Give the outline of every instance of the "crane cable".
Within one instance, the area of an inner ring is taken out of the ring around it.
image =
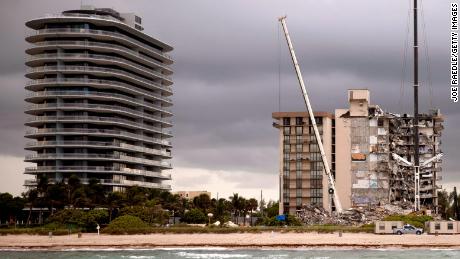
[[[433,109],[433,92],[432,83],[431,66],[431,62],[428,47],[428,43],[426,29],[425,17],[423,5],[423,1],[422,0],[420,1],[421,5],[421,12],[422,28],[424,44],[424,52],[426,60],[426,66],[427,72],[426,70],[427,76],[427,80],[429,89],[429,98],[428,96],[429,101],[429,105],[430,109]]]
[[[280,31],[280,27],[278,23],[276,23],[278,31],[278,51],[277,55],[278,67],[278,112],[281,112],[281,48]]]
[[[410,22],[411,4],[410,0],[409,1],[409,8],[407,13],[406,26],[406,31],[404,44],[403,51],[403,61],[401,74],[400,91],[398,106],[399,106],[399,113],[402,114],[404,110],[403,103],[404,98],[405,82],[406,77],[407,57],[409,40],[410,26]]]

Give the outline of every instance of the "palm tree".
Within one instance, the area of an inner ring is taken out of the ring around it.
[[[38,190],[36,189],[31,189],[26,193],[24,193],[24,197],[25,197],[28,203],[29,207],[29,212],[27,220],[26,225],[29,226],[31,219],[32,209],[35,205],[38,200]]]
[[[92,208],[99,206],[105,203],[105,194],[103,186],[101,184],[99,179],[94,178],[90,178],[89,181],[87,188],[86,187],[87,197],[90,199]]]
[[[256,199],[252,198],[250,198],[247,203],[247,208],[250,212],[251,220],[251,224],[249,225],[252,225],[252,215],[255,210],[257,210],[258,205],[258,201]]]
[[[240,201],[238,193],[233,193],[233,196],[230,196],[229,199],[230,199],[233,211],[233,214],[236,218],[236,222],[238,225],[238,218],[240,205]]]
[[[124,203],[125,197],[124,193],[118,192],[112,192],[107,195],[106,203],[108,207],[109,211],[109,223],[112,219],[113,210],[122,207]]]

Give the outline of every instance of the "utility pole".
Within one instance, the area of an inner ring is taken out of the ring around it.
[[[413,13],[414,11],[414,40],[413,44],[414,58],[414,119],[413,123],[414,131],[414,182],[415,186],[414,190],[415,194],[414,207],[415,211],[420,210],[420,178],[419,155],[419,127],[418,98],[418,88],[419,84],[418,75],[418,42],[417,19],[417,0],[414,0]]]

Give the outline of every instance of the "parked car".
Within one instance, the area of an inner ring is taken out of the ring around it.
[[[397,228],[393,229],[393,233],[396,234],[400,235],[405,234],[413,234],[420,235],[423,233],[423,229],[421,228],[416,228],[413,226],[409,224],[405,224],[402,228]]]

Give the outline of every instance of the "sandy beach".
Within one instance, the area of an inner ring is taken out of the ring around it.
[[[203,247],[207,246],[240,248],[249,247],[284,247],[288,248],[303,247],[344,247],[367,248],[397,247],[412,248],[460,248],[460,237],[455,235],[442,235],[438,236],[430,235],[379,235],[359,233],[344,233],[341,238],[338,234],[296,233],[268,233],[199,234],[160,234],[138,235],[109,235],[85,234],[79,239],[77,235],[55,236],[51,237],[34,235],[14,235],[0,236],[0,249],[55,249],[80,248],[127,248],[190,247]]]

